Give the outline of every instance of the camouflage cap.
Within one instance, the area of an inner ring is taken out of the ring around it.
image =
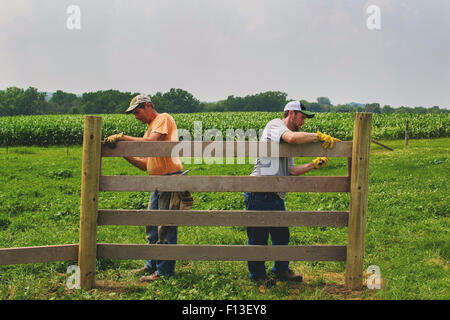
[[[142,103],[149,102],[151,103],[151,100],[149,96],[148,95],[140,94],[139,94],[132,99],[128,108],[125,112],[127,114],[131,113],[138,105]]]

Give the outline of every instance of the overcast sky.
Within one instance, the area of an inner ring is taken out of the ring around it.
[[[303,99],[314,101],[321,96],[329,97],[333,104],[378,102],[382,105],[401,106],[450,107],[450,0],[444,0],[240,0],[135,0],[117,1],[7,0],[0,0],[0,89],[14,86],[25,88],[32,86],[42,91],[61,90],[76,93],[113,89],[151,94],[173,88],[181,88],[188,91],[201,101],[218,101],[231,95],[242,96],[271,90],[287,92],[289,99]],[[75,23],[76,16],[66,11],[71,4],[80,8],[80,29],[68,29],[67,22]],[[379,16],[373,11],[366,12],[371,5],[379,7]]]

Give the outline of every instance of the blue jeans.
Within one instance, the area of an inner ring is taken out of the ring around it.
[[[170,276],[174,275],[175,271],[175,261],[169,260],[146,260],[146,268],[157,271],[158,274],[162,276]],[[152,192],[148,206],[150,210],[167,209],[169,208],[170,198],[171,192]],[[147,239],[149,244],[155,244],[159,243],[158,232],[158,226],[146,226],[146,231]],[[173,227],[166,227],[166,238],[164,243],[173,244],[177,244],[177,227],[175,226]]]
[[[269,236],[270,235],[272,245],[288,245],[290,237],[289,228],[287,227],[247,227],[248,243],[250,245],[267,245]],[[244,198],[247,210],[276,210],[285,211],[285,202],[275,193],[260,193],[244,192]],[[250,273],[250,278],[255,280],[264,279],[266,276],[266,267],[264,261],[249,261],[248,266]],[[275,261],[272,271],[276,273],[281,273],[287,271],[289,267],[289,261]]]

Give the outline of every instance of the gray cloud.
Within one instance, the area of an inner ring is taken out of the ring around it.
[[[393,105],[450,107],[450,66],[449,29],[450,3],[445,0],[424,1],[414,0],[333,1],[319,0],[227,0],[79,1],[21,0],[23,1],[0,1],[0,87],[18,86],[23,87],[34,86],[42,90],[53,91],[59,89],[77,93],[107,89],[152,93],[178,87],[187,90],[203,101],[216,101],[231,95],[245,95],[270,90],[279,90],[288,93],[290,98],[300,98],[312,101],[319,96],[328,96],[334,104],[352,102],[376,102]],[[366,26],[368,15],[365,10],[371,3],[381,8],[381,30],[368,30]],[[67,7],[72,4],[81,7],[81,30],[66,29]]]

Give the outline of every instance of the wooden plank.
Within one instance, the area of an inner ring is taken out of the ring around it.
[[[102,176],[100,179],[100,191],[134,191],[138,192],[147,191],[164,191],[171,192],[188,190],[192,192],[240,192],[244,191],[251,192],[350,192],[350,180],[348,176],[339,177],[335,176],[330,177],[322,176],[287,176],[283,177],[279,176]]]
[[[58,261],[77,260],[79,244],[69,244],[65,245],[38,246],[32,247],[10,248],[0,248],[0,265],[25,264],[30,263],[53,262]]]
[[[309,246],[261,246],[239,245],[172,245],[168,244],[160,245],[115,244],[99,244],[97,254],[99,258],[111,259],[140,260],[152,259],[159,260],[205,260],[228,261],[269,261],[273,260],[290,261],[344,261],[346,257],[346,246],[325,245]]]
[[[369,158],[370,154],[372,113],[355,113],[354,120],[354,126],[351,183],[350,205],[348,235],[347,265],[346,268],[346,286],[352,290],[358,290],[362,288],[363,284],[363,269],[366,225],[368,201],[369,167]]]
[[[232,211],[208,210],[202,211],[182,210],[99,210],[98,215],[98,225],[134,225],[132,226],[147,225],[184,226],[270,226],[276,227],[280,226],[337,227],[345,227],[348,223],[348,212],[342,211],[267,211],[234,210]]]
[[[283,143],[274,143],[251,141],[192,141],[170,142],[157,141],[153,142],[132,142],[122,141],[117,143],[116,148],[112,149],[106,146],[102,146],[102,157],[122,157],[126,156],[147,157],[254,157],[261,156],[265,157],[269,156],[292,157],[350,157],[352,150],[352,141],[336,142],[333,149],[323,149],[320,143],[312,143],[299,145]]]
[[[101,157],[101,133],[102,121],[101,117],[85,116],[83,143],[82,170],[81,193],[80,218],[80,226],[79,237],[80,241],[79,252],[80,282],[82,288],[88,290],[94,287],[95,283],[96,252],[98,200]]]

